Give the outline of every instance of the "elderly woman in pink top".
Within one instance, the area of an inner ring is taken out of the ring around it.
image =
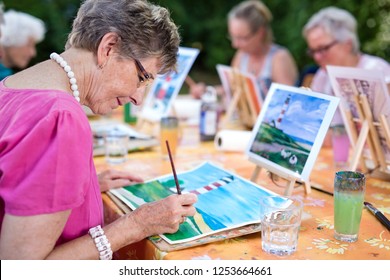
[[[333,95],[331,85],[326,70],[327,65],[341,66],[380,70],[384,75],[390,90],[390,64],[382,58],[362,53],[359,46],[359,40],[357,34],[357,24],[355,19],[348,11],[334,7],[327,7],[312,16],[303,28],[303,35],[307,42],[308,46],[308,54],[311,55],[320,68],[316,73],[312,81],[311,89],[315,91]],[[342,125],[343,123],[340,112],[338,110],[333,119],[332,125]]]
[[[96,114],[106,114],[128,102],[139,105],[144,97],[145,87],[157,74],[166,72],[175,68],[180,39],[175,25],[171,20],[166,9],[141,0],[85,0],[80,8],[67,41],[66,49],[61,55],[53,53],[48,60],[9,77],[0,82],[0,259],[112,259],[112,252],[124,246],[155,234],[176,232],[186,216],[194,215],[196,196],[191,194],[173,195],[157,202],[145,204],[136,210],[107,225],[103,225],[103,215],[101,191],[142,181],[139,177],[121,172],[105,172],[97,176],[93,161],[92,135],[89,123],[81,105],[86,105]]]

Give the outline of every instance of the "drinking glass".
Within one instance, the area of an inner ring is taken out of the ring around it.
[[[262,248],[265,252],[281,256],[291,254],[297,250],[299,228],[300,228],[303,206],[302,202],[296,199],[285,198],[280,196],[268,196],[260,199],[261,230]]]
[[[127,134],[122,131],[117,130],[113,130],[109,131],[105,137],[105,149],[106,161],[109,163],[113,164],[117,164],[125,162],[127,158],[128,148],[128,142],[129,138]]]
[[[350,143],[348,135],[344,127],[345,126],[336,126],[332,127],[332,143],[334,159],[334,164],[336,171],[343,170],[347,167],[348,167],[349,151]]]
[[[334,237],[338,240],[348,242],[353,242],[357,241],[360,224],[364,202],[365,186],[365,175],[359,172],[353,171],[340,171],[336,173],[334,181],[334,230],[335,228]]]
[[[179,127],[178,122],[179,124],[178,118],[174,117],[162,117],[160,123],[160,142],[161,152],[164,159],[169,159],[168,153],[166,145],[166,139],[169,143],[170,151],[173,158],[176,154],[176,152],[179,140]]]

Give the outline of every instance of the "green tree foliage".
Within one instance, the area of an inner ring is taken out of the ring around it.
[[[390,55],[390,0],[346,0],[342,1],[330,0],[288,0],[263,0],[273,13],[274,17],[272,25],[276,42],[288,48],[295,58],[300,69],[313,61],[305,55],[306,44],[301,34],[302,28],[312,14],[327,6],[336,6],[348,10],[357,18],[359,26],[359,34],[362,51],[380,56],[389,61]],[[227,13],[233,6],[240,2],[239,0],[153,0],[151,1],[168,8],[171,12],[172,17],[179,26],[182,37],[182,45],[199,48],[201,52],[194,65],[194,69],[215,75],[215,65],[219,63],[224,64],[229,64],[234,52],[227,37]],[[38,45],[38,55],[31,63],[35,63],[47,59],[51,51],[62,51],[74,17],[81,2],[80,0],[3,0],[6,10],[13,9],[29,13],[45,21],[47,29],[45,40]]]
[[[302,29],[312,14],[327,6],[336,6],[350,11],[357,19],[362,51],[383,57],[389,61],[390,55],[390,0],[346,0],[342,1],[328,0],[316,1],[288,0],[263,0],[273,14],[272,26],[276,42],[288,48],[293,55],[300,69],[313,62],[306,54],[306,43],[302,36]],[[211,72],[217,63],[229,64],[234,52],[227,38],[227,27],[226,16],[230,8],[242,1],[236,0],[198,0],[194,6],[190,1],[176,0],[159,0],[160,4],[169,8],[172,12],[172,16],[178,24],[182,26],[183,44],[201,48],[201,54],[194,65]]]

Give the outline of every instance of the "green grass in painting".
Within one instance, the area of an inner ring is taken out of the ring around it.
[[[256,142],[268,144],[272,146],[283,146],[286,152],[290,152],[297,157],[297,164],[291,164],[287,158],[283,158],[280,149],[264,149],[260,151],[251,150],[260,156],[288,169],[301,173],[307,160],[310,151],[298,143],[288,135],[281,130],[270,125],[264,122],[260,127],[255,139]]]

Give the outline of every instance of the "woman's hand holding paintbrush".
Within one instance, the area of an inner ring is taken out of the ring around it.
[[[168,141],[166,141],[166,145],[169,157],[172,170],[176,187],[177,193],[180,197],[181,196],[181,192],[180,185],[178,180],[177,175],[174,164],[172,155],[170,149]],[[184,195],[187,196],[191,196],[194,201],[192,203],[185,205],[182,206],[185,207],[189,207],[193,208],[194,211],[193,214],[187,215],[182,215],[181,218],[180,223],[186,222],[185,221],[187,216],[193,216],[195,213],[195,208],[191,205],[197,201],[197,196],[193,194],[188,194],[190,193]]]

